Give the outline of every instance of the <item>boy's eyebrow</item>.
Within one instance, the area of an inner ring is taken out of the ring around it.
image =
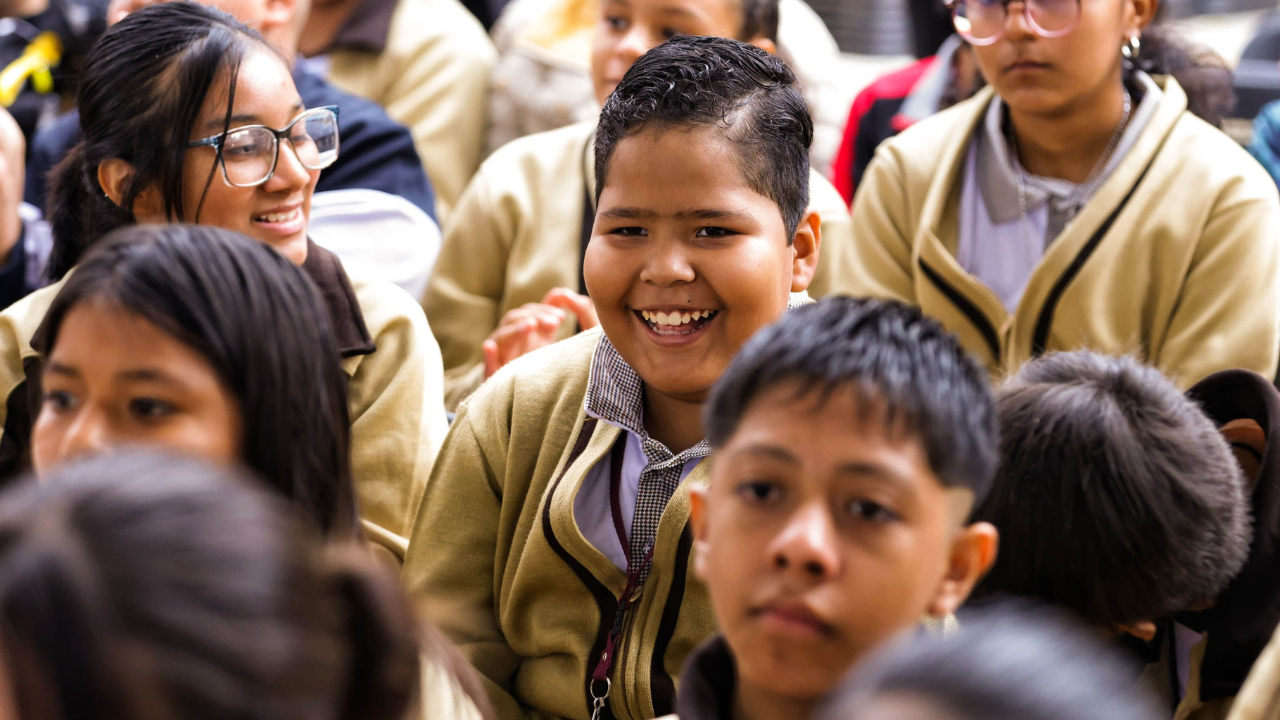
[[[741,448],[738,452],[745,454],[763,456],[791,464],[799,464],[800,461],[797,455],[787,448],[782,446],[763,443],[755,443]]]
[[[745,218],[750,217],[745,213],[729,210],[710,208],[697,208],[680,211],[666,216],[679,220],[716,220],[730,218]],[[601,218],[635,220],[651,220],[664,216],[652,210],[638,207],[618,207],[600,212]]]
[[[891,466],[871,461],[853,461],[840,464],[837,471],[843,475],[850,475],[860,477],[871,477],[884,480],[905,486],[909,486],[913,484],[910,478],[899,472]]]
[[[51,361],[46,367],[44,371],[49,373],[72,377],[80,377],[82,373],[76,368],[53,361]]]

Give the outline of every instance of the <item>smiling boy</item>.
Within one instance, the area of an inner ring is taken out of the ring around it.
[[[640,720],[672,711],[677,672],[687,654],[714,632],[715,622],[703,587],[690,569],[689,489],[708,480],[700,406],[730,360],[748,337],[803,299],[818,260],[819,217],[807,209],[811,121],[792,74],[781,61],[755,47],[727,39],[680,37],[650,52],[634,64],[603,111],[595,147],[598,212],[583,269],[603,328],[528,355],[504,369],[461,408],[420,507],[403,576],[408,588],[484,677],[499,717],[619,718]]]
[[[445,228],[445,240],[422,303],[445,358],[446,405],[451,410],[502,365],[524,354],[596,325],[597,320],[583,280],[584,244],[590,238],[596,203],[595,120],[521,138],[496,151],[479,169]],[[674,35],[730,36],[772,52],[778,36],[778,0],[607,0],[601,3],[592,49],[592,80],[597,99],[602,105],[637,58]],[[825,252],[809,292],[816,297],[847,289],[853,274],[851,219],[841,197],[816,171],[809,176],[809,207],[820,215]]]
[[[683,675],[678,705],[680,720],[804,720],[859,660],[897,633],[917,625],[924,616],[941,618],[955,611],[994,560],[998,535],[989,523],[968,524],[969,512],[991,483],[996,463],[995,404],[983,370],[962,351],[954,337],[914,309],[895,302],[831,298],[795,311],[751,340],[728,368],[707,404],[706,429],[715,452],[709,487],[694,489],[691,500],[698,575],[705,580],[722,635],[694,654]]]

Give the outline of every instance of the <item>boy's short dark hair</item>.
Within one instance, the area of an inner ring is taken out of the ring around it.
[[[742,30],[739,39],[749,41],[759,37],[766,38],[776,43],[778,42],[779,15],[779,0],[741,0],[743,16]]]
[[[971,488],[980,501],[995,473],[998,440],[993,394],[985,371],[963,351],[956,339],[937,322],[924,316],[917,308],[894,301],[833,297],[792,311],[754,336],[740,351],[713,390],[705,411],[705,425],[712,448],[722,447],[736,430],[750,403],[770,389],[791,382],[799,383],[801,396],[816,391],[824,396],[849,385],[866,401],[883,403],[887,423],[899,424],[919,439],[932,470],[945,486]]]
[[[974,597],[997,595],[1028,596],[1070,608],[1095,624],[1112,626],[1159,620],[1216,598],[1247,559],[1251,533],[1244,478],[1228,444],[1211,420],[1158,371],[1131,359],[1080,351],[1052,355],[1029,363],[999,392],[998,413],[1001,429],[1001,466],[987,499],[975,509],[975,519],[993,523],[1001,533],[1001,552],[992,570],[979,585]]]
[[[881,650],[856,671],[845,687],[833,694],[818,720],[859,720],[877,698],[909,698],[926,704],[934,716],[954,720],[1079,720],[1156,720],[1169,717],[1147,687],[1133,683],[1137,672],[1130,659],[1105,643],[1094,631],[1045,608],[1003,606],[964,617],[959,632],[947,636],[919,635]]]
[[[752,190],[775,201],[781,211],[789,244],[809,204],[809,153],[814,127],[794,74],[782,60],[752,45],[726,38],[698,36],[678,36],[644,54],[632,66],[604,105],[595,139],[596,199],[598,203],[613,153],[620,141],[652,125],[717,126],[737,148],[743,173]]]

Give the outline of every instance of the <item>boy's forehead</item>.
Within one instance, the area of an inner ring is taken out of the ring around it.
[[[715,210],[739,212],[762,201],[776,210],[776,203],[753,188],[745,175],[738,150],[722,129],[711,125],[688,126],[665,123],[653,123],[619,140],[608,160],[603,180],[599,209],[603,217],[621,208],[644,208],[660,215],[670,215],[679,210]]]
[[[743,9],[742,0],[605,0],[604,6],[618,6],[661,14],[693,16],[710,20],[732,18],[733,22],[731,27],[718,28],[719,34],[728,37],[736,35],[739,28]]]

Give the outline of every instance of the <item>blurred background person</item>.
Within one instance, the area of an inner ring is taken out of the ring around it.
[[[818,720],[1161,720],[1166,717],[1147,688],[1136,683],[1136,666],[1067,616],[1045,609],[1005,607],[1001,611],[967,615],[958,633],[943,637],[928,635],[904,638],[858,668],[842,690],[836,694]]]
[[[482,24],[457,0],[314,0],[297,45],[309,68],[324,76],[340,89],[370,99],[384,107],[390,116],[410,129],[436,195],[436,216],[442,225],[483,158],[487,115],[486,98],[496,52]]]
[[[0,609],[5,631],[0,637],[0,710],[8,717],[48,720],[238,720],[243,718],[333,720],[479,720],[485,701],[471,670],[437,634],[417,624],[393,578],[357,546],[324,544],[281,500],[259,488],[253,477],[222,465],[137,452],[104,456],[63,467],[38,483],[26,482],[0,496]]]

